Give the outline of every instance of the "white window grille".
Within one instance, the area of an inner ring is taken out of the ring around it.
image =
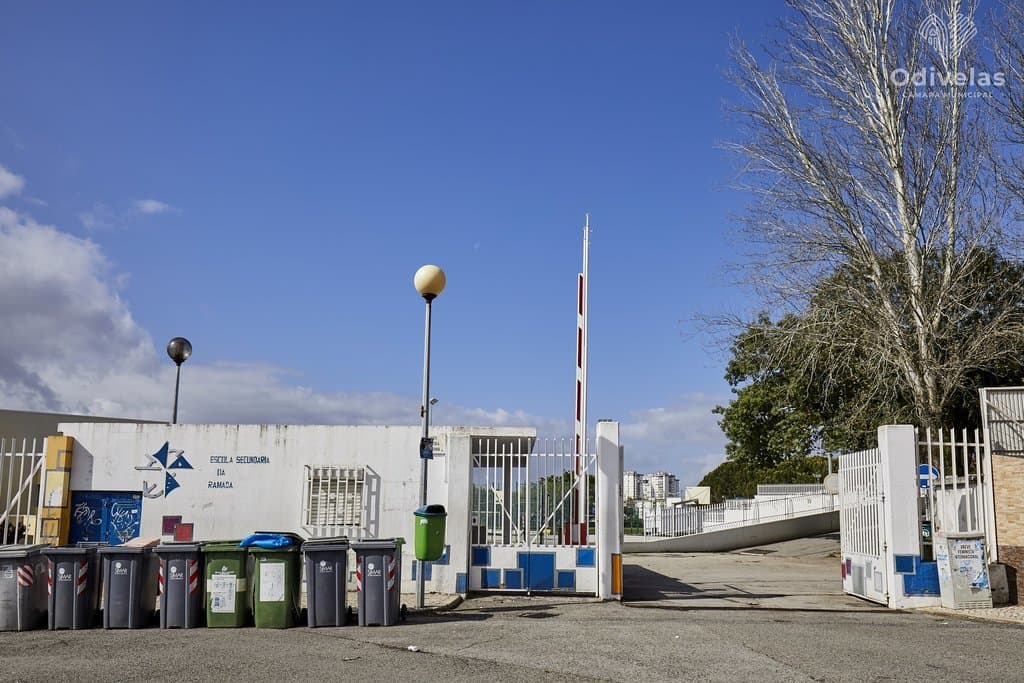
[[[364,502],[365,480],[365,468],[350,468],[330,466],[307,466],[305,470],[305,485],[303,525],[313,536],[334,535],[348,535],[359,536],[365,525],[365,506]]]

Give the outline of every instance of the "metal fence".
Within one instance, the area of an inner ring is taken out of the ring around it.
[[[6,438],[0,440],[0,544],[20,543],[35,537],[36,523],[41,497],[40,486],[45,463],[45,439],[18,439]]]
[[[757,487],[757,497],[787,497],[797,495],[817,494],[826,493],[824,485],[820,484],[759,484]]]
[[[738,499],[705,506],[682,506],[651,511],[644,514],[644,536],[665,537],[675,537],[716,531],[828,512],[838,509],[837,495],[829,493],[812,493],[768,500]]]

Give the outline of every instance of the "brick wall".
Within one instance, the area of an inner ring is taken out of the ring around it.
[[[992,462],[996,526],[999,561],[1015,569],[1016,578],[1017,596],[1024,596],[1024,458],[996,455],[992,455]]]

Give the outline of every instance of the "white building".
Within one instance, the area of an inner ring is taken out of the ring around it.
[[[623,474],[623,492],[624,500],[637,500],[643,498],[643,488],[642,484],[644,475],[633,471],[625,471]]]
[[[657,473],[643,475],[643,497],[650,499],[664,499],[672,497],[678,497],[680,493],[679,481],[676,476],[666,472],[655,472]]]

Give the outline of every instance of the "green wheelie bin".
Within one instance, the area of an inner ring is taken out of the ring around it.
[[[242,627],[247,624],[249,608],[248,601],[248,588],[247,549],[239,546],[239,541],[213,541],[202,544],[202,552],[204,557],[207,599],[206,608],[207,626],[212,628],[231,627]]]
[[[300,547],[297,543],[287,547],[275,548],[264,548],[251,545],[248,550],[253,560],[253,607],[254,623],[257,628],[289,628],[295,625],[299,616],[299,605],[301,590],[301,560]]]
[[[445,541],[446,511],[443,505],[427,505],[414,510],[415,521],[414,550],[416,559],[422,561],[436,561],[444,554]]]

